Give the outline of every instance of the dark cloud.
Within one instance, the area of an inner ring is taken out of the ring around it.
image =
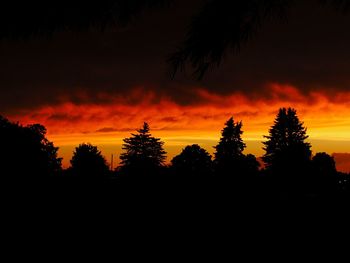
[[[95,131],[97,132],[106,133],[110,132],[114,132],[118,130],[112,127],[105,127],[97,130]]]
[[[51,121],[67,121],[74,122],[79,121],[80,117],[78,116],[74,116],[70,114],[63,113],[59,113],[57,114],[53,114],[48,117],[48,120]]]
[[[196,7],[196,0],[193,5],[186,1],[181,1],[171,8],[149,12],[128,27],[123,30],[101,32],[67,33],[56,34],[52,38],[21,41],[1,41],[0,46],[0,112],[11,113],[23,109],[69,101],[76,103],[112,103],[115,96],[124,97],[128,104],[139,103],[139,98],[128,95],[135,88],[141,88],[146,91],[154,91],[157,97],[151,98],[156,102],[160,96],[166,96],[178,103],[186,105],[200,102],[201,98],[193,91],[200,86],[208,91],[224,95],[238,90],[253,96],[272,96],[263,89],[267,83],[279,83],[295,85],[303,92],[322,89],[330,93],[340,90],[347,90],[350,86],[350,53],[347,49],[350,45],[350,36],[347,31],[350,26],[350,16],[343,16],[330,9],[304,4],[293,9],[286,24],[269,24],[264,26],[257,38],[244,47],[239,56],[228,56],[221,68],[212,71],[201,81],[196,81],[184,73],[171,80],[167,76],[166,57],[173,51],[184,36],[187,24]]]
[[[161,118],[160,121],[165,122],[171,122],[169,123],[173,122],[177,122],[178,120],[178,118],[174,117],[163,117],[165,118]]]

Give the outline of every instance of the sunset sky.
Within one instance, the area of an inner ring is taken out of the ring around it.
[[[330,8],[309,4],[300,4],[292,9],[288,21],[282,24],[272,23],[264,25],[257,37],[242,48],[239,55],[228,55],[221,66],[212,70],[200,81],[193,78],[189,72],[180,73],[173,79],[169,79],[166,59],[182,40],[191,17],[199,1],[176,1],[171,7],[147,12],[126,27],[109,29],[104,32],[95,31],[58,33],[49,38],[37,38],[25,40],[1,40],[0,45],[0,113],[12,121],[18,121],[24,124],[41,123],[48,129],[48,136],[60,149],[64,167],[68,167],[73,148],[83,141],[98,145],[109,162],[111,153],[118,157],[121,150],[122,139],[129,136],[146,121],[150,124],[152,134],[164,140],[169,160],[186,145],[196,143],[213,153],[213,147],[218,141],[225,121],[232,116],[237,121],[243,121],[243,137],[247,145],[246,152],[261,156],[263,152],[261,144],[280,107],[294,107],[307,129],[313,153],[320,152],[335,153],[338,169],[344,171],[350,171],[350,36],[348,32],[350,25],[350,15],[341,15]]]

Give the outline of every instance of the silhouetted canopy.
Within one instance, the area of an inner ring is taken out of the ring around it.
[[[254,174],[258,173],[260,166],[260,164],[256,158],[253,154],[247,154],[244,159],[245,165],[244,170],[245,168],[245,172],[250,174]]]
[[[61,158],[57,158],[58,147],[55,147],[53,143],[46,138],[46,128],[39,124],[24,126],[17,123],[10,123],[7,119],[0,116],[0,168],[2,176],[12,176],[14,180],[16,176],[30,180],[32,178],[36,178],[44,176],[54,175],[61,170]]]
[[[109,170],[108,166],[105,159],[100,152],[97,147],[92,145],[88,143],[84,143],[76,147],[74,153],[73,151],[73,156],[70,162],[72,171],[74,175],[89,177],[93,176],[101,177],[101,178],[107,174]]]
[[[171,161],[173,170],[180,176],[183,175],[207,175],[211,173],[212,167],[212,162],[210,154],[206,150],[202,148],[197,144],[193,144],[185,147],[180,154],[174,157]]]
[[[319,175],[333,176],[337,172],[336,170],[336,166],[334,158],[328,154],[324,152],[319,152],[321,153],[317,153],[312,159],[312,161],[314,168]]]
[[[313,176],[313,180],[312,185],[317,192],[332,192],[336,191],[341,177],[337,174],[336,165],[333,157],[324,152],[320,152],[315,155],[312,159]]]

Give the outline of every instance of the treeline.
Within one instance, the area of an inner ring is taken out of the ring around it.
[[[207,151],[196,144],[186,146],[179,154],[172,159],[169,165],[165,165],[166,155],[161,139],[153,137],[148,124],[144,123],[143,127],[124,140],[120,157],[121,163],[115,170],[111,171],[105,159],[96,146],[84,143],[75,148],[71,162],[71,167],[65,170],[61,169],[61,159],[57,155],[58,148],[46,138],[46,128],[38,124],[26,126],[11,122],[0,116],[0,164],[3,182],[32,182],[43,183],[47,182],[67,185],[81,183],[112,185],[117,185],[115,190],[138,189],[148,189],[149,193],[156,191],[179,190],[194,193],[210,191],[217,193],[237,193],[253,196],[271,195],[280,197],[301,196],[313,198],[323,196],[349,196],[349,174],[338,172],[333,157],[323,152],[312,155],[310,143],[306,142],[307,136],[305,127],[298,117],[294,108],[281,108],[278,113],[266,139],[263,143],[265,153],[262,158],[265,167],[261,167],[255,155],[243,153],[246,145],[242,139],[242,122],[235,122],[232,117],[226,122],[221,134],[221,138],[216,146],[213,158]]]

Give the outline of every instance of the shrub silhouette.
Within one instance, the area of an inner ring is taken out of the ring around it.
[[[160,168],[163,167],[166,157],[166,153],[163,148],[164,143],[158,138],[153,137],[150,133],[149,125],[145,122],[142,128],[138,130],[136,134],[132,134],[132,136],[123,140],[124,142],[122,148],[124,151],[120,156],[121,161],[120,172],[137,176],[144,174],[150,174],[159,172]]]
[[[109,171],[109,168],[104,157],[103,157],[101,153],[96,146],[94,146],[88,143],[84,143],[76,147],[74,153],[73,151],[73,156],[70,162],[71,164],[71,170],[74,175],[83,177],[88,178],[102,178],[108,175]]]
[[[193,144],[184,148],[180,154],[174,157],[171,161],[173,171],[179,176],[183,175],[196,176],[207,176],[211,174],[212,170],[212,162],[210,154],[207,151],[196,144]]]

